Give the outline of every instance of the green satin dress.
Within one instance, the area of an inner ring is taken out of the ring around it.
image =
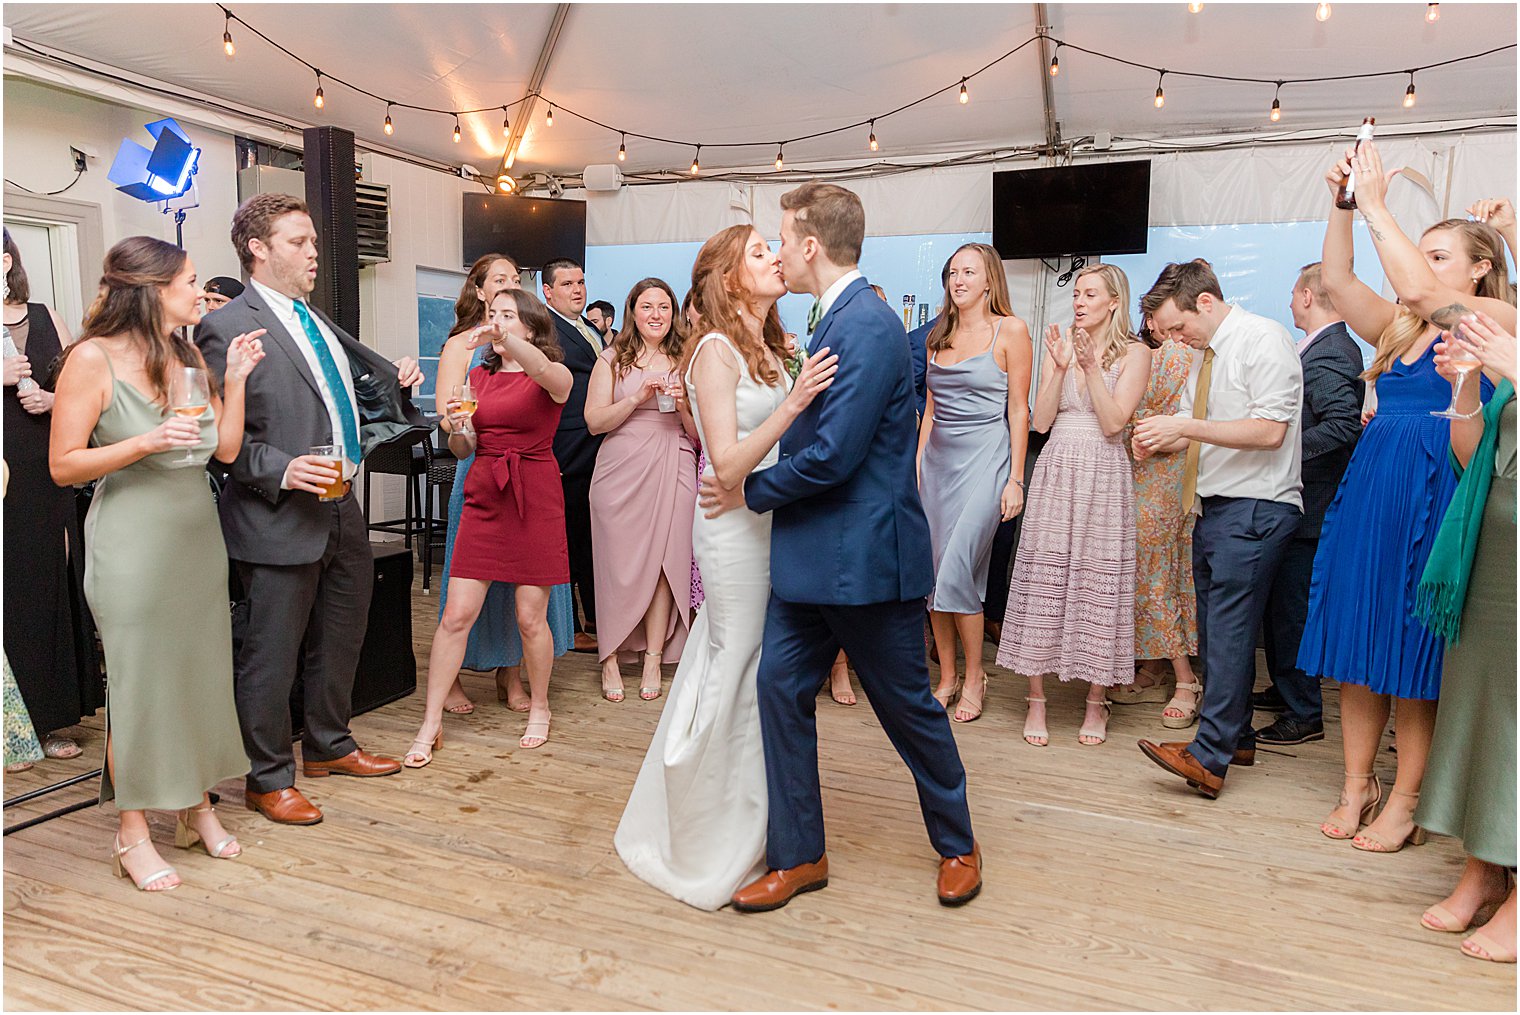
[[[183,448],[150,455],[98,481],[85,524],[85,592],[103,643],[107,672],[106,722],[116,770],[102,779],[101,802],[114,799],[119,810],[178,809],[196,805],[209,787],[248,771],[234,699],[227,553],[205,468],[217,441],[212,409],[201,421],[201,442],[186,465]],[[92,446],[108,446],[154,429],[165,419],[163,410],[135,387],[113,376],[113,394],[91,437]]]
[[[1415,821],[1429,831],[1461,838],[1466,853],[1496,865],[1515,867],[1517,854],[1516,766],[1517,642],[1516,617],[1516,400],[1511,400],[1502,411],[1494,462],[1485,464],[1494,470],[1461,619],[1460,641],[1446,651],[1435,729]]]

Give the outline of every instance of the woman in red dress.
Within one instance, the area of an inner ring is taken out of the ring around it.
[[[452,427],[448,447],[457,458],[476,457],[465,483],[465,502],[455,539],[446,604],[431,647],[426,705],[421,729],[402,763],[415,769],[427,765],[441,743],[443,707],[463,660],[468,637],[492,581],[516,584],[515,606],[531,697],[527,728],[519,746],[540,748],[549,738],[548,689],[554,651],[546,612],[551,588],[569,581],[562,487],[551,444],[572,384],[547,308],[529,293],[513,289],[495,295],[486,314],[491,351],[468,375],[477,402],[472,417],[457,398],[446,402]]]

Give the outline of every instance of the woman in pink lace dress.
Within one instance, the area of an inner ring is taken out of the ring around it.
[[[1091,684],[1078,742],[1090,746],[1105,742],[1108,716],[1106,688],[1134,681],[1135,517],[1132,471],[1122,435],[1146,390],[1150,367],[1150,350],[1133,336],[1129,320],[1129,290],[1126,275],[1114,265],[1101,265],[1079,274],[1073,285],[1073,327],[1064,335],[1052,324],[1045,339],[1046,354],[1032,417],[1033,428],[1052,434],[1037,459],[1028,492],[1023,533],[1017,551],[997,663],[1029,678],[1028,713],[1023,738],[1034,747],[1048,745],[1043,680],[1047,674]]]
[[[1135,619],[1135,657],[1142,663],[1134,684],[1114,686],[1107,695],[1114,704],[1167,703],[1161,717],[1167,728],[1185,729],[1197,719],[1199,687],[1187,657],[1197,651],[1196,607],[1191,564],[1192,517],[1180,503],[1185,456],[1183,452],[1151,456],[1133,462],[1137,540]],[[1155,342],[1148,330],[1141,333],[1152,350],[1149,385],[1134,418],[1138,421],[1155,415],[1172,415],[1177,413],[1194,353],[1177,341]],[[1175,695],[1168,701],[1167,679],[1159,663],[1169,659],[1175,678]]]

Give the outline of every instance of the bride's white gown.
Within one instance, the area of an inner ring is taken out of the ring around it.
[[[770,581],[770,516],[739,509],[709,520],[698,506],[693,523],[693,551],[701,570],[706,599],[693,625],[655,733],[615,835],[616,850],[629,869],[647,883],[692,906],[713,911],[728,903],[733,891],[764,872],[767,794],[756,687],[756,681]],[[784,401],[787,386],[767,387],[751,377],[736,349],[741,372],[736,392],[738,439],[744,439]],[[688,375],[687,390],[700,433],[703,425]],[[774,465],[778,452],[773,447],[756,470]],[[704,335],[698,348],[712,340],[734,346],[721,334]]]

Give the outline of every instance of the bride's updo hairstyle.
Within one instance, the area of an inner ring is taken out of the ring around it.
[[[776,363],[785,362],[787,355],[786,338],[778,312],[774,304],[761,316],[745,278],[743,263],[750,237],[755,231],[752,225],[742,224],[729,227],[712,236],[699,251],[692,272],[691,301],[700,318],[701,326],[689,335],[682,357],[681,370],[684,376],[701,336],[714,332],[722,334],[732,341],[743,357],[752,377],[762,384],[775,386],[781,379]],[[775,360],[765,354],[768,348]]]

